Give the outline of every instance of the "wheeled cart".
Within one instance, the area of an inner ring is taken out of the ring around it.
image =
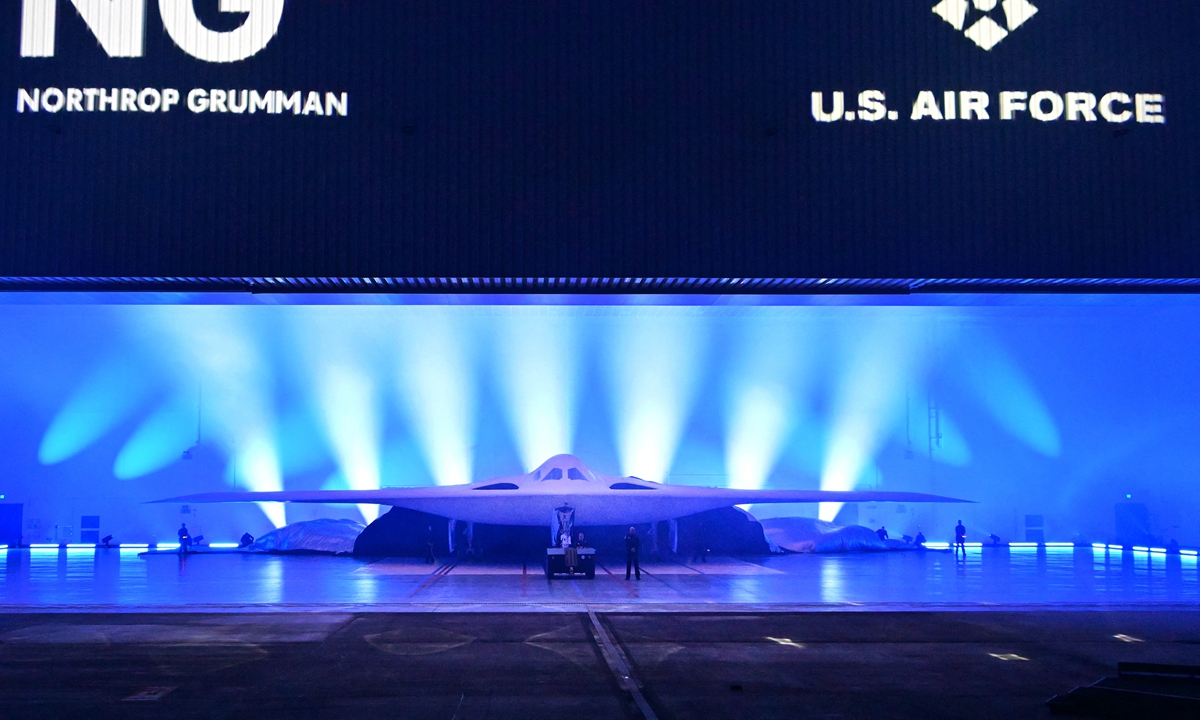
[[[546,557],[545,570],[547,578],[552,578],[556,575],[575,575],[582,574],[588,579],[595,579],[595,548],[548,548]]]

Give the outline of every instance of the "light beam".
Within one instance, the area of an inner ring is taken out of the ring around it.
[[[398,323],[398,351],[397,386],[401,404],[407,412],[413,429],[437,485],[466,484],[472,480],[476,412],[477,406],[476,379],[471,338],[475,331],[471,319],[444,307],[408,307],[410,314]]]
[[[514,307],[497,319],[495,338],[499,384],[507,415],[524,469],[528,471],[554,455],[573,452],[578,367],[583,350],[572,319],[554,308],[536,307]]]
[[[899,416],[903,405],[905,383],[916,363],[917,355],[913,329],[899,317],[889,316],[885,308],[860,336],[846,339],[850,349],[847,367],[840,380],[834,405],[834,415],[821,478],[821,489],[835,491],[853,490]],[[843,503],[821,503],[819,511],[820,520],[833,521]]]
[[[610,378],[615,438],[622,473],[660,482],[666,479],[693,403],[695,388],[706,344],[707,327],[700,312],[693,308],[638,307],[618,316],[605,354]]]

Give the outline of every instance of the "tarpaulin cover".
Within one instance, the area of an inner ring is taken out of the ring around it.
[[[319,519],[294,523],[265,534],[249,547],[250,551],[265,552],[306,552],[349,553],[353,551],[355,541],[365,526],[358,522],[346,519]]]
[[[915,549],[915,547],[900,540],[882,541],[874,531],[864,526],[841,526],[813,518],[799,517],[782,517],[760,520],[767,538],[779,546],[792,552],[811,553],[822,553],[864,551],[880,551],[894,549]]]

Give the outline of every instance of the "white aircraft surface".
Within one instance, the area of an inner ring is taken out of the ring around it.
[[[971,501],[919,493],[867,491],[749,490],[664,484],[635,478],[596,474],[574,455],[554,455],[531,473],[509,477],[500,477],[466,485],[346,490],[205,493],[154,501],[162,503],[273,502],[372,504],[400,507],[473,523],[518,526],[551,526],[555,511],[565,505],[574,510],[575,524],[588,526],[629,525],[657,522],[736,505],[770,503],[873,502],[916,503],[920,502],[963,503]]]

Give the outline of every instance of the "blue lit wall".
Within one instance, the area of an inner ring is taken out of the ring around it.
[[[234,486],[250,489],[374,488],[383,485],[455,484],[525,470],[557,452],[574,452],[598,470],[672,482],[743,487],[874,488],[936,492],[980,501],[963,509],[860,507],[859,519],[903,533],[943,537],[960,516],[974,533],[1023,539],[1025,514],[1043,514],[1050,539],[1110,539],[1115,505],[1129,497],[1149,506],[1153,533],[1200,544],[1200,492],[1196,488],[1200,377],[1200,298],[1185,296],[939,296],[910,298],[221,296],[28,294],[0,296],[0,451],[5,459],[0,494],[26,505],[26,541],[38,541],[78,526],[80,515],[101,515],[104,532],[128,541],[172,538],[180,519],[210,538],[225,540],[314,516],[373,518],[375,507],[211,506],[146,505],[149,500]],[[756,514],[817,513],[818,509],[758,507]],[[840,508],[818,510],[830,519]]]

